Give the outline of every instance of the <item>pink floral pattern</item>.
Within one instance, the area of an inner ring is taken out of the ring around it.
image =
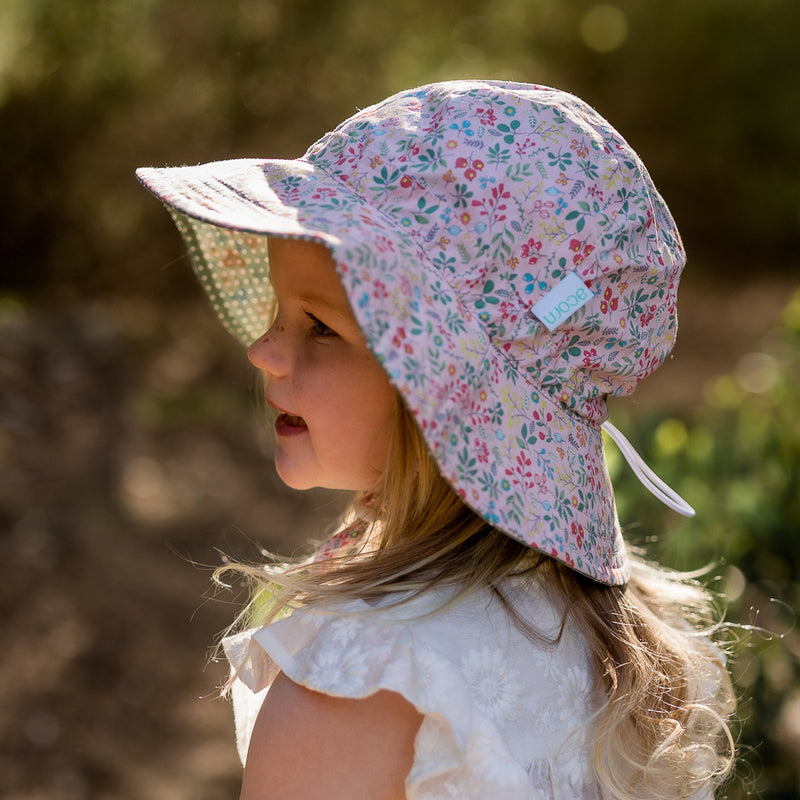
[[[263,244],[253,245],[253,233],[316,239],[330,246],[356,317],[375,355],[411,409],[442,472],[469,505],[498,528],[604,583],[625,583],[628,570],[598,428],[607,415],[606,396],[629,394],[671,351],[677,326],[675,294],[685,255],[673,219],[636,153],[598,113],[574,96],[547,87],[484,81],[456,81],[408,90],[355,114],[293,161],[243,160],[186,168],[140,171],[140,179],[171,208],[214,307],[234,334],[246,343],[263,333],[271,303]],[[576,272],[595,297],[551,334],[530,309],[570,272]]]

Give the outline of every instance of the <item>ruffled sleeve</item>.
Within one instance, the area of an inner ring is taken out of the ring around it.
[[[405,787],[409,800],[432,800],[457,797],[461,800],[556,798],[596,797],[587,792],[581,729],[584,716],[544,721],[540,729],[525,708],[531,706],[531,686],[539,685],[543,695],[538,712],[545,715],[544,695],[553,695],[555,686],[541,685],[514,665],[513,653],[526,639],[493,608],[499,604],[486,594],[435,613],[415,600],[394,608],[373,608],[359,600],[334,607],[304,609],[255,632],[247,632],[224,641],[225,650],[238,676],[234,693],[238,743],[242,760],[263,695],[279,670],[300,685],[337,697],[363,698],[383,689],[399,693],[424,716],[415,744],[415,759]],[[589,690],[586,675],[561,674],[559,680],[568,682],[578,709]],[[510,742],[516,724],[531,738],[516,750]],[[542,793],[532,784],[545,782]]]

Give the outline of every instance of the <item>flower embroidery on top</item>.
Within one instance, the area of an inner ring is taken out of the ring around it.
[[[570,666],[562,672],[563,688],[562,692],[553,708],[553,720],[559,723],[558,727],[562,729],[579,729],[585,719],[585,708],[591,705],[591,682],[587,670],[578,666]]]
[[[522,700],[522,690],[518,671],[509,665],[507,658],[501,651],[485,647],[478,650],[470,650],[462,660],[462,673],[471,690],[474,701],[478,708],[497,723],[516,719]]]
[[[415,667],[414,678],[417,683],[421,697],[424,701],[432,703],[436,698],[450,702],[456,702],[454,695],[454,688],[450,676],[453,667],[450,662],[433,649],[420,649],[415,654]]]
[[[361,693],[367,676],[369,660],[359,643],[352,642],[345,645],[334,636],[328,637],[328,645],[324,647],[317,647],[307,654],[307,660],[301,664],[300,674],[301,682],[323,691],[329,691],[335,694],[357,696]]]
[[[352,617],[345,616],[335,620],[330,626],[330,635],[332,640],[343,647],[347,646],[359,636],[364,628],[364,624],[357,619]]]

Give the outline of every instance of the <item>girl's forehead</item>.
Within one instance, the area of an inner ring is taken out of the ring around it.
[[[318,293],[326,294],[331,291],[344,297],[344,293],[337,275],[332,255],[324,245],[314,242],[286,239],[268,238],[269,273],[276,290],[287,289],[297,290],[302,287],[313,288]]]
[[[289,296],[317,307],[324,306],[352,320],[348,298],[338,276],[332,255],[328,249],[320,243],[301,240],[270,238],[268,242],[270,279],[276,295],[279,299]]]

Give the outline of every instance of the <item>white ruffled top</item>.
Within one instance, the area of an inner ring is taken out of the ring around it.
[[[253,726],[264,696],[279,669],[298,684],[336,697],[364,698],[384,688],[402,694],[424,717],[416,739],[414,763],[405,783],[408,800],[600,800],[603,795],[592,776],[588,739],[590,719],[597,705],[593,673],[584,639],[568,621],[557,644],[531,641],[489,590],[475,591],[443,608],[448,593],[437,589],[392,609],[356,601],[302,609],[259,630],[242,633],[224,640],[225,650],[238,676],[233,689],[238,751],[244,763]],[[520,615],[545,637],[557,638],[562,616],[535,583],[507,582],[503,592]]]

